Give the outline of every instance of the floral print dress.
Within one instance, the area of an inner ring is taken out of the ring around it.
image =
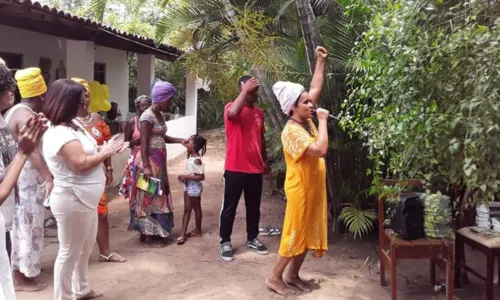
[[[6,237],[5,232],[10,230],[11,225],[14,212],[15,200],[15,193],[14,189],[8,197],[0,207],[0,289],[0,299],[15,299],[15,295],[11,272],[9,257],[7,252]],[[17,150],[16,143],[5,122],[0,114],[0,181],[2,181],[5,175],[6,169],[11,162],[15,155]]]
[[[18,270],[26,276],[32,278],[39,275],[42,267],[41,258],[43,248],[44,228],[44,218],[45,208],[43,204],[46,196],[44,180],[28,158],[23,168],[18,179],[18,201],[15,208],[13,224],[11,233],[12,249],[11,259],[13,269]],[[8,124],[12,115],[17,109],[24,108],[31,110],[34,113],[28,106],[21,103],[13,107],[7,114],[5,120]]]

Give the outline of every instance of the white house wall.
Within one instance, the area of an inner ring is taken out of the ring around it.
[[[172,137],[176,137],[186,139],[197,132],[196,123],[196,116],[186,116],[178,119],[170,120],[166,122],[167,128],[167,135]],[[173,159],[181,155],[186,153],[186,149],[183,145],[179,144],[167,144],[167,155],[168,160]]]
[[[87,51],[86,55],[79,55],[91,65],[95,62],[106,64],[106,81],[110,94],[110,101],[117,102],[125,120],[128,114],[129,71],[127,57],[127,52],[99,46],[93,46],[91,42],[71,41],[67,43],[66,39],[1,25],[0,26],[0,52],[9,52],[23,55],[23,63],[22,68],[39,66],[39,61],[42,56],[50,58],[52,62],[52,67],[50,71],[52,81],[56,80],[56,70],[62,60],[67,68],[66,57],[77,57],[81,51]],[[197,91],[199,87],[195,78],[188,78],[186,96],[186,116],[167,122],[168,134],[174,137],[187,138],[196,132],[197,98]],[[71,70],[68,69],[68,76],[87,77],[94,76],[88,73],[94,68],[82,65],[80,61],[70,64]],[[143,93],[149,92],[148,87],[154,73],[154,58],[146,55],[142,58],[147,58],[148,65],[140,79],[148,82],[143,85]],[[171,145],[167,145],[169,160],[185,153],[185,148],[181,145]],[[68,55],[65,51],[67,47],[77,49]],[[92,53],[87,53],[94,48],[94,62],[91,61]]]
[[[102,63],[106,64],[106,85],[108,86],[110,95],[110,101],[117,103],[122,113],[123,118],[126,118],[129,105],[128,106],[129,74],[129,70],[127,56],[127,51],[118,50],[99,46],[95,46],[95,54],[94,58],[96,63]]]
[[[42,56],[50,58],[52,61],[52,67],[50,71],[51,81],[54,81],[56,77],[56,70],[59,66],[60,61],[65,61],[65,44],[64,39],[48,35],[33,32],[6,26],[0,24],[0,40],[2,41],[0,44],[0,52],[9,52],[23,55],[23,68],[32,67],[39,67],[39,61]]]
[[[66,39],[11,27],[0,25],[0,52],[5,52],[19,54],[23,54],[23,63],[22,68],[33,67],[39,67],[39,61],[42,56],[52,59],[52,67],[50,71],[51,79],[52,83],[56,78],[56,70],[60,65],[61,60],[67,68],[66,57]],[[119,50],[97,46],[94,46],[94,58],[95,62],[106,64],[106,80],[110,93],[110,101],[117,102],[125,118],[128,111],[129,72],[126,51]],[[68,73],[68,76],[84,77],[88,77],[87,73],[79,75]],[[92,69],[94,62],[88,61]]]

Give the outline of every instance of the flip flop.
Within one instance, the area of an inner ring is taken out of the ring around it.
[[[272,226],[266,226],[265,228],[261,229],[259,229],[260,234],[264,236],[272,236],[281,235],[281,231],[277,228]]]
[[[193,232],[190,232],[186,235],[190,238],[197,237],[202,237],[202,233],[196,233],[192,231]]]
[[[186,237],[180,236],[182,237],[179,237],[176,241],[177,244],[180,245],[184,244],[187,240]]]
[[[119,263],[126,262],[126,259],[116,253],[112,252],[109,256],[105,256],[101,254],[99,254],[100,258],[102,258],[102,260],[100,261],[107,262],[117,262]],[[114,256],[118,258],[118,260],[112,260],[110,259]]]

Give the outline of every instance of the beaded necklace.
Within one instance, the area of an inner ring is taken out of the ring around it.
[[[296,120],[292,117],[288,118],[290,119],[303,127],[308,133],[311,137],[315,137],[314,131],[312,127],[311,126],[310,122],[300,122]]]

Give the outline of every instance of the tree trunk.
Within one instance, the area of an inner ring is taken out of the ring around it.
[[[310,74],[313,74],[316,62],[315,51],[316,47],[322,45],[322,41],[318,24],[311,4],[311,0],[296,0],[297,9],[303,37],[305,44]],[[326,160],[327,162],[326,174],[327,178],[327,190],[330,197],[331,207],[330,215],[332,215],[331,226],[332,230],[336,233],[336,222],[337,214],[340,210],[340,199],[337,190],[340,188],[342,180],[339,152],[337,149],[330,150]],[[329,134],[330,139],[337,140],[341,140],[343,135],[342,131],[337,125],[333,125],[334,129]],[[326,108],[338,115],[340,106],[340,97],[334,97],[333,104]],[[324,87],[330,90],[330,94],[337,95],[338,88],[334,81],[331,88],[328,76],[325,76],[325,83]],[[328,73],[331,68],[328,63],[324,68]],[[319,103],[324,107],[325,103],[323,99]],[[329,126],[330,130],[333,127]]]
[[[321,44],[321,37],[319,29],[315,15],[310,0],[296,0],[297,9],[301,26],[302,34],[306,47],[306,51],[310,72],[313,75],[315,64],[315,48]]]
[[[279,123],[279,129],[283,129],[286,123],[286,119],[283,114],[280,105],[277,100],[275,95],[268,83],[264,72],[259,68],[255,68],[251,70],[251,75],[257,78],[261,85],[262,90],[265,94],[267,98],[266,100],[268,101],[272,108],[273,113],[277,119]]]

